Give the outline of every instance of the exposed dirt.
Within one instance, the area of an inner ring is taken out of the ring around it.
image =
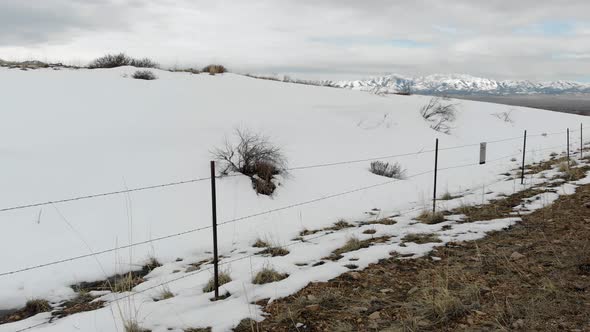
[[[478,241],[448,244],[435,250],[427,257],[408,260],[396,255],[362,271],[349,272],[328,282],[311,284],[296,294],[273,302],[265,307],[268,317],[259,323],[246,319],[235,331],[514,331],[590,331],[590,185],[579,187],[575,195],[561,197],[552,205],[522,217],[523,221],[505,231],[496,232]],[[523,197],[529,197],[533,192],[527,192],[493,202],[500,207],[494,210],[494,216],[503,215]],[[489,214],[479,211],[471,216],[484,217]]]

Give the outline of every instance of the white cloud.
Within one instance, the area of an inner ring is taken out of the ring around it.
[[[343,77],[356,77],[388,72],[416,75],[438,72],[459,72],[496,78],[569,79],[590,73],[590,66],[583,55],[590,54],[586,13],[590,11],[590,4],[586,1],[571,0],[567,6],[556,2],[541,4],[537,1],[525,0],[508,2],[497,0],[483,2],[466,0],[444,1],[429,0],[397,2],[385,0],[360,1],[350,0],[258,0],[242,1],[218,0],[214,1],[192,0],[127,1],[119,0],[43,0],[43,7],[32,7],[40,2],[31,0],[2,0],[0,6],[0,50],[0,58],[36,58],[83,63],[106,52],[123,51],[136,56],[148,56],[166,65],[202,65],[213,61],[222,62],[235,70],[254,72],[287,72],[316,73],[318,77],[331,77],[338,73]],[[516,33],[549,23],[564,22],[575,27],[570,31],[544,35],[544,29],[537,29],[535,34]],[[557,54],[582,55],[564,57]]]

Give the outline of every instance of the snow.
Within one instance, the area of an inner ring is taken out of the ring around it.
[[[0,70],[0,158],[2,162],[0,208],[196,178],[207,178],[211,150],[238,126],[263,132],[283,148],[292,167],[422,152],[383,160],[399,162],[407,171],[408,180],[394,181],[369,173],[369,161],[289,171],[272,197],[257,196],[244,175],[218,179],[218,223],[275,209],[282,210],[223,224],[218,230],[222,270],[229,271],[233,281],[221,287],[232,294],[227,300],[211,302],[212,294],[201,292],[212,273],[209,263],[196,272],[186,272],[189,264],[211,258],[212,243],[210,229],[73,261],[0,277],[0,310],[21,307],[30,298],[44,298],[56,302],[75,296],[69,285],[136,269],[153,256],[165,265],[154,270],[134,291],[145,291],[137,294],[103,294],[102,299],[113,302],[101,310],[78,314],[36,327],[35,331],[122,331],[122,319],[136,318],[142,327],[156,331],[212,326],[215,331],[227,331],[245,317],[261,319],[260,308],[250,303],[266,298],[274,299],[294,293],[312,281],[325,281],[349,270],[344,265],[352,263],[361,269],[395,252],[420,256],[447,241],[473,240],[517,222],[519,217],[463,224],[457,218],[438,225],[425,225],[412,219],[431,204],[433,152],[435,137],[440,139],[438,191],[464,194],[461,198],[438,203],[441,209],[468,203],[480,203],[543,182],[530,176],[522,187],[518,178],[508,181],[501,174],[519,167],[523,129],[528,129],[527,163],[547,158],[550,152],[565,150],[565,129],[589,125],[588,119],[574,115],[470,101],[457,101],[459,112],[450,135],[437,133],[419,116],[419,110],[430,98],[422,96],[378,96],[357,91],[260,80],[232,74],[211,76],[156,71],[157,81],[142,81],[129,78],[135,69],[126,67],[107,70]],[[0,212],[2,263],[0,273],[211,226],[210,184],[206,180],[169,187],[11,211]],[[309,235],[304,242],[294,240],[302,230],[328,227],[341,218],[353,223],[399,214],[394,225],[371,225]],[[362,240],[386,235],[392,239],[361,250],[344,254],[342,260],[312,267],[353,236]],[[287,248],[291,253],[281,257],[261,257],[251,245],[259,237]],[[290,277],[267,285],[252,285],[251,278],[259,269],[269,265]],[[441,243],[399,245],[406,234],[435,232],[440,235]],[[13,331],[47,321],[46,313],[19,322],[0,326],[0,331]],[[378,184],[383,185],[286,209],[290,205]],[[153,302],[167,281],[175,298]],[[479,165],[479,142],[487,141],[488,164]],[[492,114],[511,110],[512,123],[503,122]],[[579,145],[572,130],[572,151]],[[368,228],[378,231],[373,235],[361,233]],[[565,183],[561,194],[573,191]],[[493,143],[506,137],[516,139]],[[550,201],[550,194],[538,201]]]

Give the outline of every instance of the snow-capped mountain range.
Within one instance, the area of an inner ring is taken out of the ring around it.
[[[581,83],[569,81],[537,82],[526,80],[506,80],[502,81],[459,74],[453,74],[449,75],[439,74],[413,78],[393,74],[364,80],[344,81],[327,81],[322,84],[330,86],[382,93],[398,93],[406,91],[409,86],[412,93],[425,94],[452,94],[471,95],[475,94],[490,95],[513,95],[536,94],[590,93],[590,84]]]

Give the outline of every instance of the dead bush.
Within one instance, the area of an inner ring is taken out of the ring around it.
[[[407,80],[404,80],[400,85],[400,87],[398,91],[394,93],[397,95],[401,95],[408,96],[412,94],[412,82]]]
[[[234,143],[226,140],[224,147],[212,150],[213,157],[222,163],[221,174],[226,175],[230,172],[238,172],[250,177],[252,180],[253,186],[257,193],[268,195],[272,194],[277,187],[272,181],[275,176],[284,173],[286,169],[287,163],[286,159],[281,149],[270,142],[266,136],[246,130],[236,128],[235,133],[236,139]]]
[[[137,59],[130,57],[123,53],[117,54],[108,54],[102,57],[96,59],[91,62],[87,67],[91,69],[104,68],[114,68],[124,66],[132,66],[140,68],[158,68],[158,64],[147,58]]]
[[[227,70],[223,65],[211,64],[212,65],[205,66],[202,70],[202,72],[206,72],[210,74],[211,75],[219,74],[227,72]]]
[[[514,122],[512,118],[512,110],[508,111],[496,113],[493,113],[492,116],[493,116],[504,122],[508,123],[512,123]]]
[[[399,163],[391,163],[379,161],[373,161],[370,165],[370,171],[374,174],[391,178],[400,179],[405,179],[405,171]]]
[[[153,80],[157,79],[156,75],[152,72],[148,70],[138,70],[133,73],[132,78],[136,79],[147,80]]]
[[[430,123],[430,127],[435,130],[447,134],[449,134],[451,130],[450,124],[456,119],[456,104],[444,103],[440,97],[432,97],[428,104],[422,107],[420,111],[421,116],[428,122]]]

